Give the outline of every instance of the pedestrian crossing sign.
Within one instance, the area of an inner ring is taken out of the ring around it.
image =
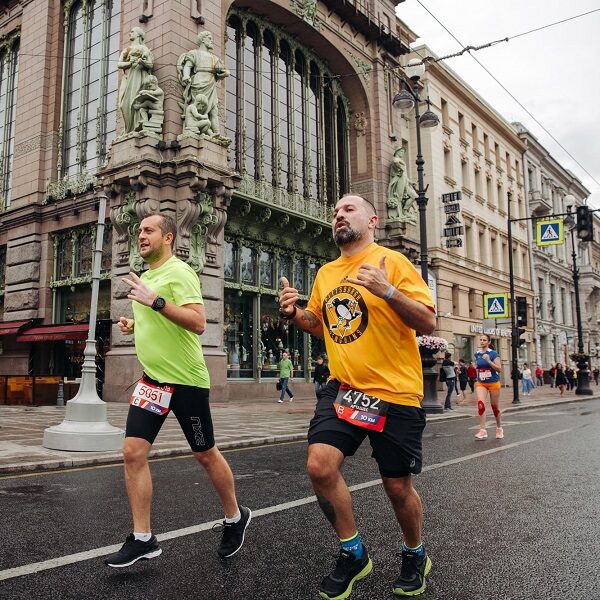
[[[564,243],[564,224],[562,219],[554,219],[550,220],[537,221],[536,232],[536,243],[538,246],[561,245]]]
[[[484,319],[503,318],[507,318],[509,315],[509,310],[508,293],[502,293],[498,294],[484,294]]]

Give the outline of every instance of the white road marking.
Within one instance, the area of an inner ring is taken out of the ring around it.
[[[104,556],[118,551],[122,544],[116,544],[55,558],[48,560],[12,568],[0,571],[0,581],[32,574]],[[499,446],[446,461],[425,466],[422,472],[427,472],[457,464],[488,455],[504,451],[570,432],[578,428],[574,427],[557,431],[532,438],[507,444],[503,442]],[[221,523],[221,519],[175,530],[156,535],[159,541],[164,541],[198,533],[212,529],[215,524]],[[296,500],[252,511],[253,517],[263,516],[291,509],[317,501],[315,495]],[[381,480],[377,479],[354,485],[349,488],[352,492],[376,486],[381,484]],[[495,444],[495,439],[490,441]]]

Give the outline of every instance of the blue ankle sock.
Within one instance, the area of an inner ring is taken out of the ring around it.
[[[424,546],[421,542],[417,547],[413,548],[410,547],[405,544],[402,545],[402,550],[418,556],[422,556],[425,554],[425,550]]]
[[[352,554],[358,559],[362,558],[364,552],[364,548],[359,534],[358,532],[352,537],[344,540],[340,539],[341,546],[343,550]]]

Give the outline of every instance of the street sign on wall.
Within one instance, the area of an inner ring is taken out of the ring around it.
[[[484,294],[483,298],[484,304],[484,319],[503,318],[507,318],[509,315],[509,308],[508,293],[501,293],[499,294]]]
[[[551,220],[537,221],[536,230],[536,246],[562,245],[564,242],[564,224],[562,219],[553,219]]]

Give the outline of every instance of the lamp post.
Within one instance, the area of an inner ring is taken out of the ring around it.
[[[96,345],[95,334],[101,263],[107,199],[105,193],[99,193],[99,210],[92,270],[92,288],[88,336],[86,341],[80,386],[77,395],[67,403],[66,416],[61,424],[47,428],[44,432],[43,446],[52,449],[72,451],[100,451],[117,450],[122,446],[124,431],[112,426],[107,421],[107,405],[99,398],[96,391]]]
[[[578,338],[577,343],[578,347],[576,352],[579,356],[577,363],[577,382],[576,395],[592,395],[593,392],[590,386],[589,369],[589,359],[584,350],[579,289],[579,270],[577,266],[577,255],[575,245],[574,227],[575,223],[573,217],[569,214],[564,220],[565,224],[570,227],[570,231],[572,251],[572,266],[576,314],[577,334]],[[564,201],[576,201],[572,195],[566,195]],[[570,213],[571,205],[568,205],[566,210]]]
[[[425,67],[419,59],[411,59],[404,70],[408,79],[402,78],[402,89],[395,95],[392,105],[402,113],[407,113],[414,109],[415,115],[417,151],[416,163],[418,180],[417,203],[419,214],[420,258],[420,267],[423,280],[429,286],[427,226],[426,215],[428,199],[426,195],[428,186],[424,185],[424,161],[421,142],[421,128],[432,128],[439,124],[439,117],[430,110],[430,103],[429,98],[423,100],[419,94],[419,82],[425,71]],[[434,367],[437,361],[429,357],[422,357],[422,363],[424,382],[424,396],[422,407],[427,413],[443,413],[443,408],[437,398],[437,372]],[[423,102],[427,102],[427,110],[420,115],[419,105]]]

